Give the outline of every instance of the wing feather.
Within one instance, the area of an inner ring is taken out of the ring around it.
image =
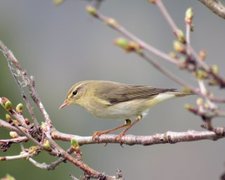
[[[96,90],[97,96],[103,100],[110,103],[112,105],[114,104],[128,101],[138,99],[154,98],[156,95],[167,92],[176,92],[176,89],[172,89],[154,88],[149,86],[143,85],[129,85],[121,83],[112,83],[105,82],[101,85],[105,87]]]

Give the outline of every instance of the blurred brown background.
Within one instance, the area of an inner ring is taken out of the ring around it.
[[[89,79],[98,79],[118,81],[127,83],[146,84],[159,87],[174,87],[180,89],[178,85],[168,79],[144,61],[134,54],[127,54],[113,44],[113,40],[121,35],[89,16],[85,11],[86,1],[74,0],[68,0],[60,6],[54,6],[51,0],[47,1],[23,0],[1,0],[0,5],[0,39],[11,49],[27,71],[35,77],[37,89],[41,98],[53,120],[55,127],[61,131],[81,135],[90,135],[96,130],[112,128],[123,121],[104,121],[93,117],[81,108],[74,106],[59,111],[58,107],[62,102],[69,87],[77,81]],[[156,180],[169,179],[202,179],[207,180],[218,179],[224,170],[225,156],[224,138],[216,142],[210,141],[203,141],[187,143],[181,143],[170,145],[157,145],[145,147],[139,146],[123,146],[110,144],[106,145],[87,145],[82,147],[84,161],[97,170],[106,172],[108,174],[114,174],[117,168],[121,169],[126,179],[152,179]],[[108,0],[99,8],[105,15],[114,17],[127,28],[145,41],[166,52],[170,52],[172,48],[173,36],[171,30],[159,12],[156,6],[150,4],[145,0],[140,1],[134,0]],[[195,15],[194,21],[195,30],[192,34],[192,44],[197,51],[204,48],[207,52],[209,64],[219,63],[222,73],[225,74],[224,52],[225,42],[225,21],[215,15],[197,1],[171,0],[164,2],[173,18],[180,28],[185,29],[183,20],[185,11],[189,6],[193,7]],[[188,112],[182,107],[186,103],[195,103],[195,97],[186,97],[165,102],[153,108],[145,119],[133,128],[129,133],[140,135],[146,135],[171,131],[201,130],[200,126],[201,120]],[[69,179],[69,173],[79,177],[81,171],[68,164],[62,164],[53,171],[47,171],[36,168],[27,161],[23,160],[0,162],[0,178],[9,173],[19,179]],[[21,102],[20,93],[9,72],[4,57],[0,54],[0,96],[5,96],[11,99],[14,104]],[[178,71],[177,68],[153,56],[157,60],[190,83],[195,84],[194,79],[186,73]],[[37,159],[41,162],[49,162],[54,159],[43,153]],[[15,144],[12,149],[7,153],[0,152],[0,156],[8,154],[15,154],[21,151]],[[7,137],[7,131],[0,129],[0,138]],[[219,125],[223,124],[224,119],[217,119],[214,124]],[[0,117],[4,119],[4,111],[0,108]],[[70,143],[62,143],[66,148]]]

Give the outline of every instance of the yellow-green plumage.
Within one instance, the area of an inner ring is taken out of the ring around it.
[[[68,92],[65,102],[68,104],[77,104],[83,107],[88,111],[97,117],[107,119],[125,119],[134,117],[145,114],[148,109],[162,101],[178,96],[184,96],[189,94],[187,93],[179,92],[174,89],[170,89],[154,88],[149,86],[143,85],[132,85],[115,82],[109,81],[103,81],[92,80],[88,81],[82,81],[74,84]]]

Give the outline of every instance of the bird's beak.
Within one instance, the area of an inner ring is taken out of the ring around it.
[[[69,101],[65,100],[59,108],[60,109],[61,109],[69,105],[70,105]]]

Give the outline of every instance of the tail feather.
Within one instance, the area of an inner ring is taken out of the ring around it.
[[[195,94],[192,92],[178,91],[176,92],[175,93],[176,98],[177,97],[181,97]]]

